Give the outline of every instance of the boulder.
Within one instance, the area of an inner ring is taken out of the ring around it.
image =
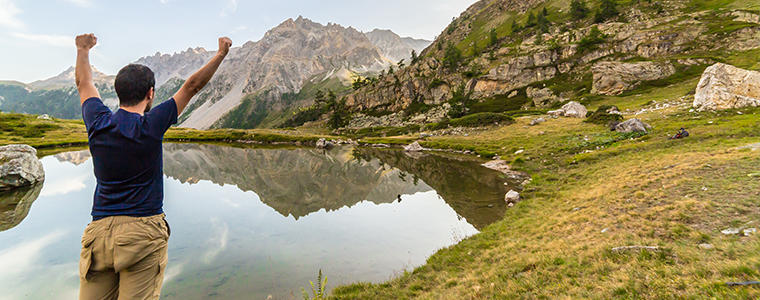
[[[316,148],[321,149],[331,149],[335,146],[334,145],[332,142],[328,141],[324,138],[322,138],[318,140],[316,144]]]
[[[31,185],[36,182],[44,181],[45,176],[42,164],[37,157],[36,149],[27,145],[8,145],[0,147],[0,161],[3,165],[0,165],[0,191],[10,190],[9,189]]]
[[[647,132],[653,128],[639,119],[634,118],[626,121],[619,124],[615,127],[615,131],[622,133],[639,132]]]
[[[424,149],[416,140],[414,143],[407,145],[404,149],[405,152],[420,152],[424,150]]]
[[[513,190],[510,190],[505,196],[505,201],[509,204],[511,204],[519,202],[520,198],[520,194],[517,192]]]
[[[696,90],[693,106],[700,111],[730,109],[751,106],[756,106],[760,105],[760,72],[744,70],[727,64],[717,63],[707,68],[703,74]]]
[[[564,113],[564,117],[583,118],[585,118],[587,113],[587,109],[581,104],[575,101],[571,101],[563,106],[561,109]]]
[[[563,110],[559,109],[561,110],[557,110],[549,111],[547,113],[548,115],[556,118],[559,117],[564,116],[564,110]]]
[[[668,77],[676,72],[675,68],[669,63],[656,63],[647,61],[647,62],[628,63],[616,62],[602,62],[595,64],[592,68],[593,77],[592,90],[591,92],[595,94],[614,95],[619,95],[625,91],[633,88],[642,81],[647,81],[660,79]]]

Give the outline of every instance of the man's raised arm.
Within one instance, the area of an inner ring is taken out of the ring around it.
[[[177,107],[177,115],[180,115],[194,95],[198,93],[210,80],[228,53],[233,41],[227,37],[219,38],[219,49],[216,55],[203,67],[192,75],[188,79],[174,96]]]
[[[77,36],[75,40],[77,51],[77,56],[75,74],[76,84],[80,97],[80,104],[82,104],[88,99],[94,97],[100,97],[99,93],[93,82],[92,68],[89,61],[89,52],[97,43],[97,38],[92,34],[85,34]]]

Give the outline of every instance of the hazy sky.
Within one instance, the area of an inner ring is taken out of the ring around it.
[[[115,74],[124,65],[156,52],[173,53],[200,46],[209,50],[216,49],[217,37],[230,36],[235,46],[239,46],[250,40],[258,42],[267,30],[290,18],[304,17],[323,24],[330,22],[352,27],[365,32],[378,28],[392,30],[402,36],[430,39],[437,35],[457,16],[477,0],[386,0],[382,1],[290,0],[255,1],[251,0],[132,0],[124,1],[102,0],[0,0],[0,80],[18,80],[26,83],[55,76],[74,64],[76,51],[73,40],[77,34],[94,32],[100,41],[91,56],[91,63],[106,74]]]

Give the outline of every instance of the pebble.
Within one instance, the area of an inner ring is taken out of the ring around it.
[[[605,233],[609,231],[609,228],[606,228],[604,229],[600,232]]]
[[[698,246],[702,249],[709,250],[714,248],[714,246],[710,244],[703,243]]]

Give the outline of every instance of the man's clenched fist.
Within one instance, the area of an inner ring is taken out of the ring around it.
[[[226,56],[232,44],[232,42],[230,38],[226,37],[220,37],[219,40],[219,48],[218,53],[222,54],[222,55]]]
[[[89,50],[94,47],[97,43],[97,37],[92,33],[88,34],[84,34],[77,36],[75,40],[77,48],[77,49],[82,50]]]

